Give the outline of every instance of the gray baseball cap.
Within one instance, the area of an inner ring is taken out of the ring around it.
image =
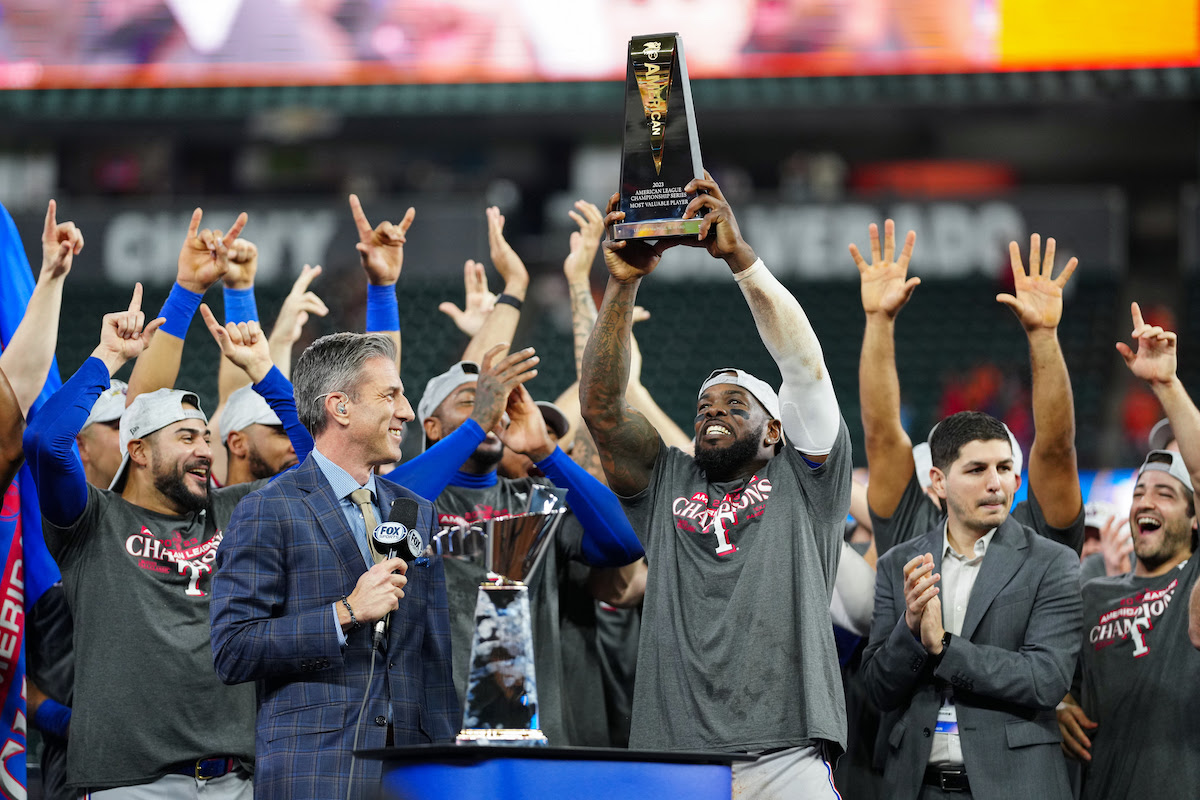
[[[220,426],[220,441],[225,443],[230,433],[242,430],[254,424],[273,426],[282,426],[282,422],[263,397],[253,390],[252,386],[246,385],[231,394],[221,415]]]
[[[121,419],[119,438],[119,446],[123,456],[120,466],[109,488],[113,491],[121,491],[124,485],[130,459],[128,451],[129,441],[142,438],[176,422],[187,419],[196,419],[207,422],[196,394],[180,390],[165,388],[138,395],[126,409]],[[189,403],[196,408],[185,408],[183,403]]]
[[[745,389],[759,401],[767,411],[771,418],[780,419],[780,404],[777,394],[768,383],[741,369],[729,367],[714,370],[701,386],[697,395],[697,399],[711,386],[721,384],[730,384],[739,386]]]
[[[423,427],[424,421],[431,416],[448,396],[463,384],[477,382],[479,374],[479,365],[470,361],[462,361],[455,364],[446,371],[429,380],[417,408],[417,422],[422,428],[422,437],[423,449],[428,446]]]
[[[560,439],[568,433],[570,427],[570,423],[562,409],[552,402],[551,401],[536,401],[545,422],[555,434]]]
[[[1183,484],[1190,494],[1194,492],[1189,472],[1181,455],[1173,451],[1163,450],[1154,450],[1149,453],[1138,471],[1138,478],[1146,471],[1154,470],[1166,472]]]
[[[115,379],[110,382],[110,387],[102,392],[95,402],[81,430],[86,428],[95,423],[102,423],[113,422],[121,419],[124,413],[126,405],[127,386],[125,382]]]

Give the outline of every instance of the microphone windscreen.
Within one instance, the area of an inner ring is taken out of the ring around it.
[[[420,506],[418,502],[411,498],[401,497],[394,501],[391,507],[388,521],[402,524],[408,528],[412,528],[416,526],[418,519]]]

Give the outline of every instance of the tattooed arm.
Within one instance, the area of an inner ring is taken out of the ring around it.
[[[606,241],[604,245],[605,262],[610,274],[602,306],[584,352],[580,385],[580,399],[582,414],[595,442],[610,488],[619,496],[631,496],[647,488],[662,440],[652,424],[626,401],[626,391],[630,369],[630,340],[637,289],[641,279],[655,268],[663,251],[676,242],[661,239],[653,245],[637,241]],[[623,213],[616,210],[618,196],[610,197],[605,224],[609,225],[623,218]]]

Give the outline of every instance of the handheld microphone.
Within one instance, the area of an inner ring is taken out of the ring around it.
[[[425,548],[423,536],[416,527],[420,506],[416,500],[409,498],[398,498],[393,502],[387,522],[378,525],[372,533],[372,544],[376,551],[390,559],[398,556],[410,564],[422,554]],[[377,648],[382,641],[390,612],[376,623],[374,634],[374,644]]]

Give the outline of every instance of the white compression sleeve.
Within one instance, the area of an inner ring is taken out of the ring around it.
[[[869,635],[874,605],[875,571],[865,559],[847,543],[843,542],[830,607],[833,623],[861,637]]]
[[[800,452],[811,455],[826,455],[831,451],[840,427],[840,410],[817,337],[798,301],[769,271],[760,258],[749,269],[734,275],[752,312],[760,337],[780,370],[782,382],[779,392],[781,422],[789,443]]]

